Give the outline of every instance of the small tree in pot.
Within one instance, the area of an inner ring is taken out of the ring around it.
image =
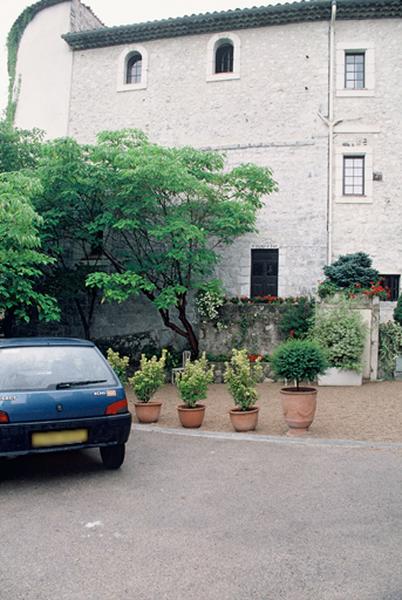
[[[154,356],[148,360],[144,353],[141,357],[140,368],[129,380],[130,385],[131,385],[138,400],[135,404],[135,410],[139,422],[148,423],[156,422],[159,418],[162,402],[150,402],[150,400],[156,392],[165,382],[165,370],[167,351],[163,349],[161,359]]]
[[[228,412],[233,426],[236,431],[246,431],[253,430],[257,427],[259,407],[255,406],[258,396],[256,388],[256,384],[261,380],[263,373],[259,360],[251,365],[247,350],[238,350],[234,349],[232,355],[230,362],[225,363],[226,368],[224,379],[234,400],[236,407]]]
[[[177,375],[176,384],[183,403],[177,407],[180,421],[183,427],[192,428],[197,428],[201,426],[204,418],[205,410],[205,405],[199,403],[200,400],[206,399],[208,390],[208,384],[213,381],[213,368],[209,366],[204,352],[202,357],[194,362],[188,361],[185,366],[183,371]]]
[[[324,372],[327,367],[327,362],[323,352],[316,342],[304,340],[290,340],[280,345],[273,354],[271,358],[271,365],[276,376],[280,379],[296,382],[296,387],[286,387],[281,389],[282,406],[286,423],[290,427],[288,435],[298,435],[305,434],[313,421],[315,415],[317,390],[311,387],[301,387],[300,383],[314,381],[319,374]]]

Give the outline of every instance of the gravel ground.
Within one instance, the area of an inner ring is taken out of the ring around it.
[[[402,442],[402,382],[383,382],[367,383],[360,387],[331,387],[319,388],[316,416],[309,433],[309,437],[318,438],[347,439],[377,441]],[[281,385],[277,383],[259,384],[259,399],[258,404],[260,408],[258,425],[255,435],[261,434],[282,436],[286,434],[287,428],[283,420],[279,392]],[[229,432],[233,431],[229,418],[228,411],[234,405],[225,385],[215,384],[209,387],[209,394],[205,403],[207,407],[202,430]],[[180,427],[176,409],[176,405],[180,403],[175,386],[166,385],[156,395],[154,399],[164,402],[158,426],[174,428]],[[128,396],[132,411],[134,415],[133,394],[129,391]]]

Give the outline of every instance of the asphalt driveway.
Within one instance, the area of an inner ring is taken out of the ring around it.
[[[0,540],[0,600],[249,600],[253,599],[274,600],[402,600],[402,450],[343,446],[319,446],[182,436],[137,431],[131,436],[126,461],[120,473],[103,471],[96,451],[18,459],[1,465],[0,501],[1,505]]]

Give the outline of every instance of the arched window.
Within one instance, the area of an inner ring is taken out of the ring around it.
[[[240,63],[241,41],[239,36],[232,32],[222,32],[214,35],[208,40],[207,49],[207,82],[240,79]]]
[[[215,73],[228,73],[233,72],[234,56],[234,48],[232,43],[226,40],[217,46],[215,54]]]
[[[140,83],[142,79],[142,56],[139,52],[134,52],[129,58],[127,62],[126,75],[126,84],[133,84]]]

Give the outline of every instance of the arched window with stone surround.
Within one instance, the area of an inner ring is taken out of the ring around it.
[[[217,43],[215,53],[215,73],[229,73],[233,72],[234,58],[234,48],[233,43],[229,40],[222,40]]]
[[[142,79],[142,55],[138,52],[134,52],[128,57],[126,69],[126,73],[125,84],[136,84],[141,83]]]
[[[208,40],[207,49],[207,82],[240,79],[240,61],[241,41],[239,36],[232,32],[221,32],[214,35]]]

